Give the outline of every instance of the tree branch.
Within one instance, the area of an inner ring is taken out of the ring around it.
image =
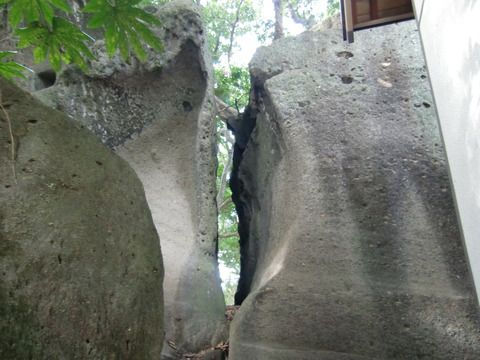
[[[223,239],[226,238],[239,236],[238,233],[239,232],[234,231],[236,232],[223,233],[218,235],[219,239]]]
[[[231,106],[227,104],[219,98],[215,96],[215,100],[217,109],[217,116],[218,116],[225,122],[229,122],[230,120],[234,120],[238,118],[239,114],[239,112]]]
[[[230,197],[229,197],[223,201],[220,205],[218,209],[219,212],[223,210],[226,207],[233,202],[232,198]]]

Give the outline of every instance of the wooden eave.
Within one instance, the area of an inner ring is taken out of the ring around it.
[[[353,33],[357,30],[359,30],[392,23],[400,21],[409,20],[414,18],[413,8],[411,0],[340,0],[343,29],[343,35],[345,40],[351,43],[354,39]]]

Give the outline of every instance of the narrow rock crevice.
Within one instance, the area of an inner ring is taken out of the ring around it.
[[[238,226],[238,231],[240,239],[240,276],[235,297],[235,305],[240,305],[249,293],[256,263],[255,258],[251,258],[250,253],[248,250],[249,246],[250,223],[252,215],[251,204],[253,194],[246,193],[246,186],[239,173],[239,167],[248,141],[255,127],[256,121],[256,116],[258,111],[250,106],[248,106],[243,114],[239,123],[234,125],[229,124],[231,129],[234,133],[236,141],[234,147],[232,170],[230,180],[230,185],[232,192],[232,199],[235,205],[239,221]]]
[[[271,197],[259,193],[259,186],[269,187],[270,176],[266,175],[262,179],[257,176],[267,167],[269,174],[274,172],[275,165],[281,156],[279,141],[282,137],[275,131],[277,127],[274,120],[274,116],[265,118],[265,114],[274,114],[275,112],[268,100],[262,83],[257,82],[252,91],[251,102],[242,115],[241,120],[235,123],[229,124],[235,136],[234,154],[230,186],[232,190],[232,199],[236,207],[239,220],[238,230],[240,238],[240,261],[241,271],[235,301],[235,305],[241,305],[250,292],[256,277],[257,263],[263,259],[258,259],[260,238],[267,235],[262,232],[269,227],[267,223],[258,224],[255,220],[261,210],[268,212],[268,205]],[[257,147],[270,147],[272,158],[257,158],[258,153],[263,153]],[[260,138],[265,141],[261,144],[255,141]],[[271,133],[267,136],[263,133]],[[263,221],[270,217],[266,216]]]

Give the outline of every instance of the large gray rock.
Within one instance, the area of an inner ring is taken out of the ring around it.
[[[453,207],[445,157],[415,23],[410,22],[358,33],[354,45],[343,44],[340,31],[330,30],[319,33],[305,33],[296,38],[287,38],[258,50],[250,65],[254,86],[254,99],[241,127],[237,128],[238,140],[232,184],[241,224],[242,270],[237,302],[243,302],[231,326],[230,360],[371,359],[480,359],[479,318],[471,280]]]
[[[59,112],[46,107],[31,96],[4,80],[0,80],[1,100],[12,126],[12,133],[4,112],[0,114],[0,359],[159,359],[163,337],[163,298],[162,289],[163,269],[158,237],[146,201],[141,183],[129,165],[103,145],[88,131]],[[14,161],[12,153],[11,133],[14,138]]]
[[[165,332],[164,359],[181,358],[184,353],[196,353],[210,348],[226,340],[225,306],[218,271],[216,253],[217,237],[215,195],[215,134],[212,62],[206,52],[205,34],[198,10],[190,1],[177,1],[163,7],[157,12],[162,24],[158,32],[166,49],[162,54],[151,53],[147,63],[141,64],[133,59],[129,66],[118,58],[110,59],[102,52],[102,42],[98,42],[96,50],[98,57],[86,75],[70,68],[59,74],[55,85],[37,92],[37,96],[47,103],[66,112],[95,133],[101,140],[129,162],[143,182],[155,225],[160,236],[165,267]]]

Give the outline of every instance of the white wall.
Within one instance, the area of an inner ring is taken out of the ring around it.
[[[415,9],[440,122],[448,158],[457,205],[467,251],[478,295],[480,294],[480,0],[413,0]]]

